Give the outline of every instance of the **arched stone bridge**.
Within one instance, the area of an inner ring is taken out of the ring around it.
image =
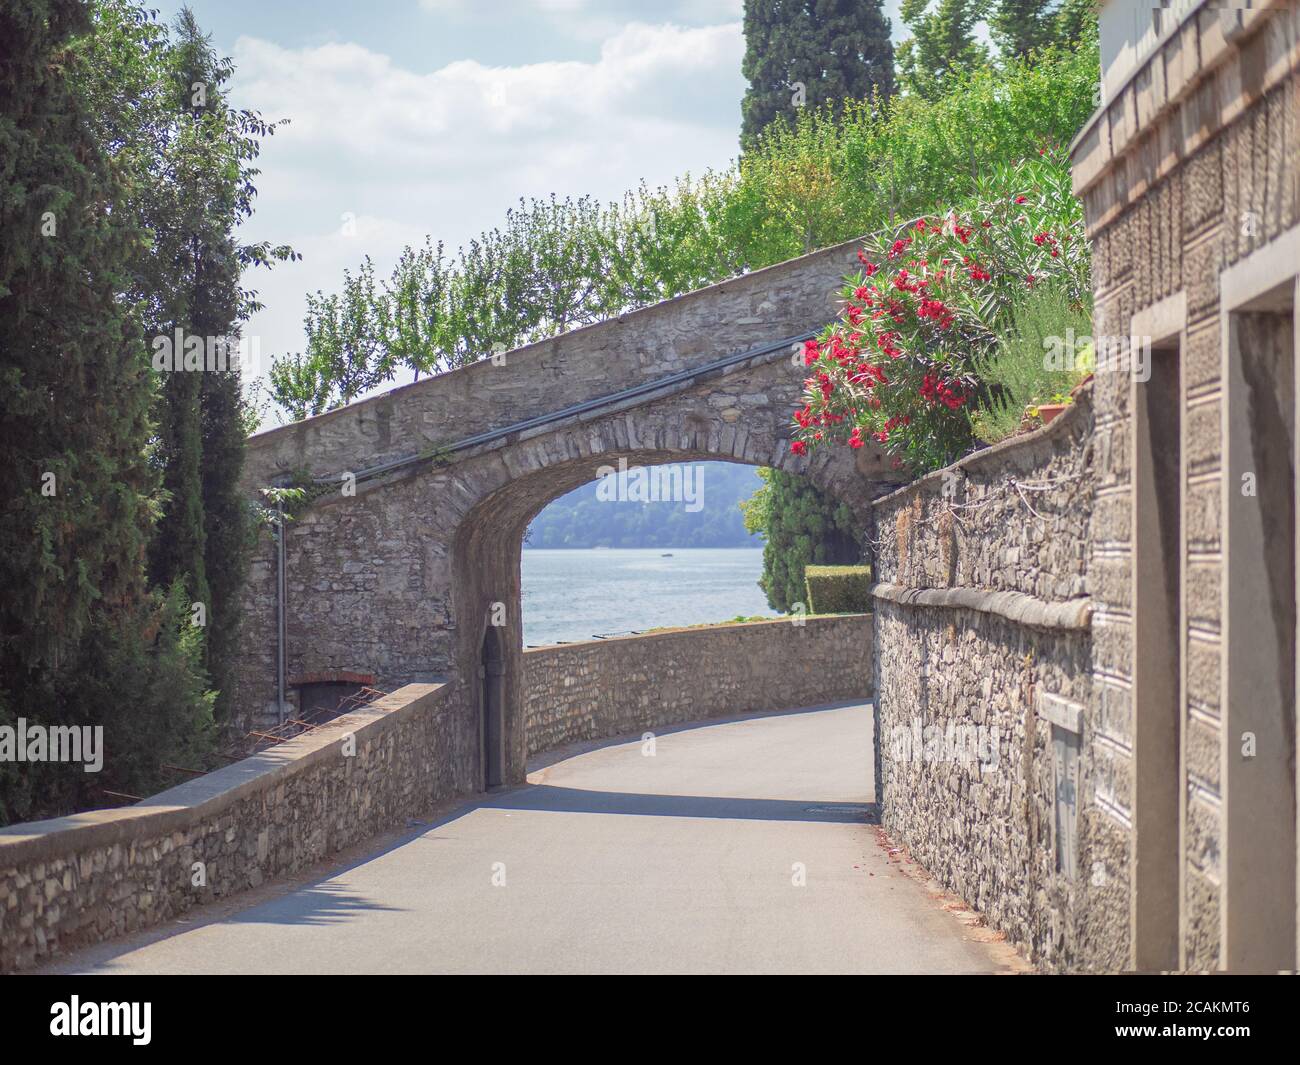
[[[646,465],[719,459],[802,472],[866,517],[866,503],[889,480],[885,458],[870,450],[827,449],[806,460],[789,453],[789,423],[806,374],[793,346],[834,317],[843,276],[857,267],[857,242],[850,242],[728,281],[368,399],[251,438],[244,478],[247,490],[308,479],[333,486],[287,525],[282,563],[274,537],[261,537],[245,590],[239,703],[250,721],[274,720],[299,682],[370,674],[383,687],[438,677],[455,685],[455,739],[468,756],[457,762],[480,767],[479,779],[457,782],[463,790],[523,779],[526,744],[518,688],[522,662],[519,550],[528,523],[550,500],[596,478],[601,465]]]

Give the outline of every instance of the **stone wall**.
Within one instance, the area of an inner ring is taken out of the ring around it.
[[[883,824],[945,887],[958,893],[1046,968],[1108,967],[1122,946],[1122,929],[1090,917],[1092,863],[1101,860],[1089,843],[1084,812],[1090,781],[1087,759],[1075,761],[1077,792],[1074,847],[1068,844],[1070,820],[1058,821],[1056,774],[1059,747],[1080,750],[1082,709],[1088,704],[1091,680],[1090,608],[1088,574],[1093,468],[1091,395],[1085,387],[1072,407],[1044,429],[975,454],[877,501],[874,510],[877,547],[875,662],[880,738],[878,749]],[[1061,751],[1061,769],[1072,755]]]
[[[1300,7],[1291,0],[1262,0],[1249,6],[1203,3],[1182,20],[1165,20],[1154,53],[1082,131],[1072,148],[1075,193],[1082,199],[1093,249],[1094,334],[1128,343],[1130,336],[1175,349],[1179,373],[1155,375],[1149,384],[1176,413],[1183,444],[1177,494],[1181,526],[1174,550],[1184,606],[1178,626],[1178,802],[1173,824],[1158,831],[1180,837],[1174,906],[1178,924],[1175,964],[1194,970],[1223,967],[1225,929],[1234,919],[1227,899],[1230,807],[1226,778],[1237,736],[1257,728],[1248,721],[1233,728],[1233,716],[1250,717],[1254,700],[1225,698],[1231,642],[1223,606],[1231,586],[1224,517],[1245,505],[1230,495],[1241,483],[1226,470],[1223,427],[1235,419],[1223,371],[1241,356],[1224,350],[1230,308],[1223,297],[1230,278],[1256,272],[1261,293],[1271,284],[1292,283],[1300,261]],[[1098,373],[1095,398],[1098,469],[1093,570],[1097,611],[1093,646],[1098,774],[1108,780],[1096,827],[1117,851],[1144,817],[1134,793],[1141,706],[1133,706],[1138,667],[1135,635],[1143,612],[1134,591],[1135,523],[1150,500],[1138,487],[1133,381],[1124,367]],[[1243,866],[1240,894],[1257,893],[1238,910],[1245,922],[1289,889]],[[1265,611],[1250,609],[1236,639],[1244,644],[1264,637]],[[1274,804],[1273,819],[1284,818],[1285,799]],[[1241,830],[1254,834],[1248,815]]]
[[[410,685],[322,728],[131,806],[0,828],[0,972],[27,967],[58,954],[173,919],[194,906],[224,898],[308,866],[337,851],[401,824],[441,799],[473,789],[477,773],[478,739],[453,727],[448,685]]]
[[[0,972],[25,968],[67,951],[146,928],[302,868],[396,826],[447,798],[475,792],[482,782],[478,708],[458,706],[456,688],[445,684],[411,684],[324,727],[131,806],[0,828]],[[524,653],[528,754],[568,743],[751,711],[790,709],[865,697],[870,689],[871,615],[808,618],[802,626],[780,621],[689,629],[533,650]]]
[[[843,275],[859,268],[856,242],[849,242],[508,353],[503,360],[485,360],[251,438],[242,484],[247,494],[290,475],[337,484],[288,524],[285,540],[285,660],[288,674],[373,673],[382,688],[443,679],[460,688],[460,705],[471,705],[486,626],[505,616],[506,779],[517,783],[523,775],[524,727],[516,692],[523,688],[519,556],[526,526],[546,504],[624,461],[631,467],[712,459],[767,466],[801,474],[848,506],[866,525],[869,500],[884,483],[898,483],[877,447],[822,449],[810,457],[792,454],[790,412],[798,404],[806,368],[780,341],[819,327],[834,317]],[[278,567],[274,539],[263,534],[254,548],[239,607],[241,629],[236,701],[241,725],[255,726],[281,717],[277,687]],[[771,344],[775,349],[720,366],[715,363]],[[297,698],[292,686],[283,694],[291,709]],[[466,445],[446,455],[439,449],[454,443]]]
[[[777,621],[676,630],[529,650],[524,653],[525,701],[529,755],[578,741],[635,733],[640,730],[753,711],[774,711],[868,697],[871,689],[870,650],[872,635],[870,614],[805,618],[803,626]]]

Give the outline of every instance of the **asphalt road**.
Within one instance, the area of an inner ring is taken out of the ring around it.
[[[866,817],[871,802],[870,709],[860,705],[736,719],[659,734],[651,756],[637,739],[583,751],[530,773],[530,785],[483,797],[308,880],[271,886],[238,903],[203,911],[142,936],[82,951],[47,971],[110,973],[746,972],[813,973],[993,972],[1006,969],[1009,951],[954,915],[884,851]]]

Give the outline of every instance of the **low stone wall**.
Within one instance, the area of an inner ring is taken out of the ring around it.
[[[451,684],[412,684],[314,731],[131,806],[0,828],[0,972],[24,969],[56,955],[155,925],[193,908],[289,874],[394,827],[447,798],[476,791],[480,784],[478,718],[457,704]],[[570,742],[755,710],[777,710],[864,697],[869,693],[870,615],[808,618],[801,627],[784,621],[693,629],[535,650],[524,654],[529,754]]]
[[[1045,968],[1108,967],[1115,927],[1088,914],[1087,892],[1116,888],[1092,884],[1094,862],[1085,816],[1090,764],[1083,734],[1091,680],[1091,604],[1088,585],[1093,468],[1091,394],[1085,389],[1072,406],[1047,428],[985,450],[875,502],[877,558],[875,665],[881,740],[878,750],[883,826],[947,888],[962,896]]]
[[[803,625],[776,621],[675,630],[529,650],[524,653],[525,712],[529,755],[569,743],[624,734],[690,721],[754,711],[782,710],[868,697],[871,690],[871,615],[861,614],[804,618]]]
[[[474,789],[478,763],[478,736],[463,735],[463,715],[453,713],[447,685],[413,684],[312,732],[131,806],[0,828],[0,972],[24,968],[57,954],[141,929],[175,917],[194,906],[231,895],[308,866],[337,851],[389,829],[447,797]]]

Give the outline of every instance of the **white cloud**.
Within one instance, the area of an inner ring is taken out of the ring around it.
[[[603,41],[596,59],[495,67],[466,59],[424,74],[401,68],[384,55],[350,43],[288,49],[262,39],[242,37],[235,47],[237,102],[292,121],[266,144],[259,165],[257,213],[245,236],[293,243],[305,261],[248,278],[267,306],[248,329],[261,338],[263,356],[300,347],[305,292],[336,289],[343,270],[370,254],[385,275],[406,243],[421,243],[426,233],[453,247],[496,223],[519,197],[581,194],[614,199],[643,179],[658,185],[681,173],[725,166],[735,152],[743,81],[739,68],[744,44],[738,22],[699,27],[629,23]],[[356,236],[341,236],[341,216],[348,211],[358,219]]]

